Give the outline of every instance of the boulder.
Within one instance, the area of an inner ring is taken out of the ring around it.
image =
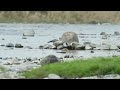
[[[79,42],[79,40],[77,34],[73,32],[67,32],[63,33],[63,34],[60,40],[64,42],[65,43],[78,42]]]
[[[23,32],[23,36],[34,36],[35,34],[36,33],[32,30],[26,30]]]
[[[44,65],[57,62],[59,61],[57,57],[54,55],[49,55],[47,56],[39,62],[41,63],[39,64]]]

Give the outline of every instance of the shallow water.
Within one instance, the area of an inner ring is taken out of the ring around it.
[[[4,44],[5,45],[8,43],[14,43],[12,44],[20,43],[24,46],[30,46],[34,48],[32,49],[27,49],[23,48],[19,49],[13,48],[15,49],[10,49],[3,46],[0,46],[0,57],[12,57],[25,58],[29,57],[33,58],[35,57],[39,58],[44,57],[50,54],[53,54],[57,56],[58,57],[62,57],[66,55],[73,55],[77,57],[83,56],[84,57],[104,56],[120,55],[120,52],[115,51],[95,50],[94,53],[90,53],[90,50],[85,50],[71,51],[68,53],[62,54],[64,53],[56,53],[60,50],[49,50],[37,49],[40,45],[44,45],[48,43],[47,42],[53,39],[59,39],[59,37],[61,37],[64,32],[72,31],[73,32],[77,33],[79,38],[80,43],[82,43],[86,41],[89,41],[98,45],[100,45],[103,40],[100,35],[101,32],[105,32],[109,34],[114,34],[114,31],[118,31],[118,33],[120,29],[120,25],[96,25],[78,24],[9,24],[1,23],[0,26],[0,44]],[[27,30],[31,30],[31,29],[35,31],[35,36],[33,37],[27,37],[27,39],[22,39],[22,35],[23,31]],[[112,35],[111,36],[109,39],[110,42],[116,45],[120,44],[120,35],[116,36]],[[80,35],[80,33],[86,34],[84,35]],[[2,40],[3,37],[6,40]]]

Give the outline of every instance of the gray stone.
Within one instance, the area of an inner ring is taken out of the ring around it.
[[[5,46],[8,47],[13,47],[15,46],[11,43],[9,43]]]
[[[22,37],[22,39],[28,39],[26,37]]]
[[[23,46],[21,44],[17,43],[16,45],[15,43],[15,48],[23,48]]]
[[[119,48],[115,45],[110,45],[110,50],[118,50]]]
[[[51,49],[53,47],[51,46],[53,45],[45,44],[43,48],[44,49]]]
[[[90,45],[86,45],[85,48],[85,50],[92,50],[94,48],[90,47]]]
[[[66,43],[79,42],[79,40],[77,34],[73,32],[67,32],[63,33],[63,34],[61,38],[61,40],[65,43]]]
[[[89,46],[93,48],[96,48],[96,44],[92,43],[90,43]]]
[[[49,74],[48,77],[48,79],[61,79],[61,77],[55,74]]]
[[[53,42],[59,41],[56,39],[52,39],[54,40],[48,41],[48,43]]]
[[[60,45],[56,48],[59,50],[63,49],[65,47],[62,45]]]
[[[105,32],[101,32],[100,35],[105,35],[106,33]]]
[[[114,35],[120,35],[120,33],[116,31],[115,30]]]
[[[44,65],[57,62],[59,61],[57,57],[54,55],[49,55],[47,56],[39,62],[41,63],[39,64]]]
[[[85,50],[85,45],[79,45],[75,47],[75,50]]]
[[[63,41],[57,41],[52,44],[57,47],[60,45],[63,45]]]
[[[41,45],[40,44],[39,49],[43,49],[45,47]]]

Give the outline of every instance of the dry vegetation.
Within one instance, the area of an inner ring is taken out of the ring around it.
[[[100,23],[104,22],[115,23],[120,23],[120,12],[118,11],[0,11],[0,22],[14,22],[31,23],[41,23],[39,22],[46,23],[91,23],[102,22]]]

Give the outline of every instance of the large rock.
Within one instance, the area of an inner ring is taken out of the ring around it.
[[[34,36],[35,34],[36,33],[32,30],[26,30],[23,32],[23,36]]]
[[[13,47],[15,46],[11,43],[9,43],[5,46],[8,47]]]
[[[65,43],[78,42],[79,42],[79,40],[77,34],[73,32],[65,32],[60,39],[61,40]]]
[[[39,62],[41,63],[39,64],[44,65],[57,62],[59,61],[57,57],[54,55],[49,55],[47,56]]]
[[[16,45],[15,43],[15,48],[23,48],[23,46],[22,45],[17,43]]]

